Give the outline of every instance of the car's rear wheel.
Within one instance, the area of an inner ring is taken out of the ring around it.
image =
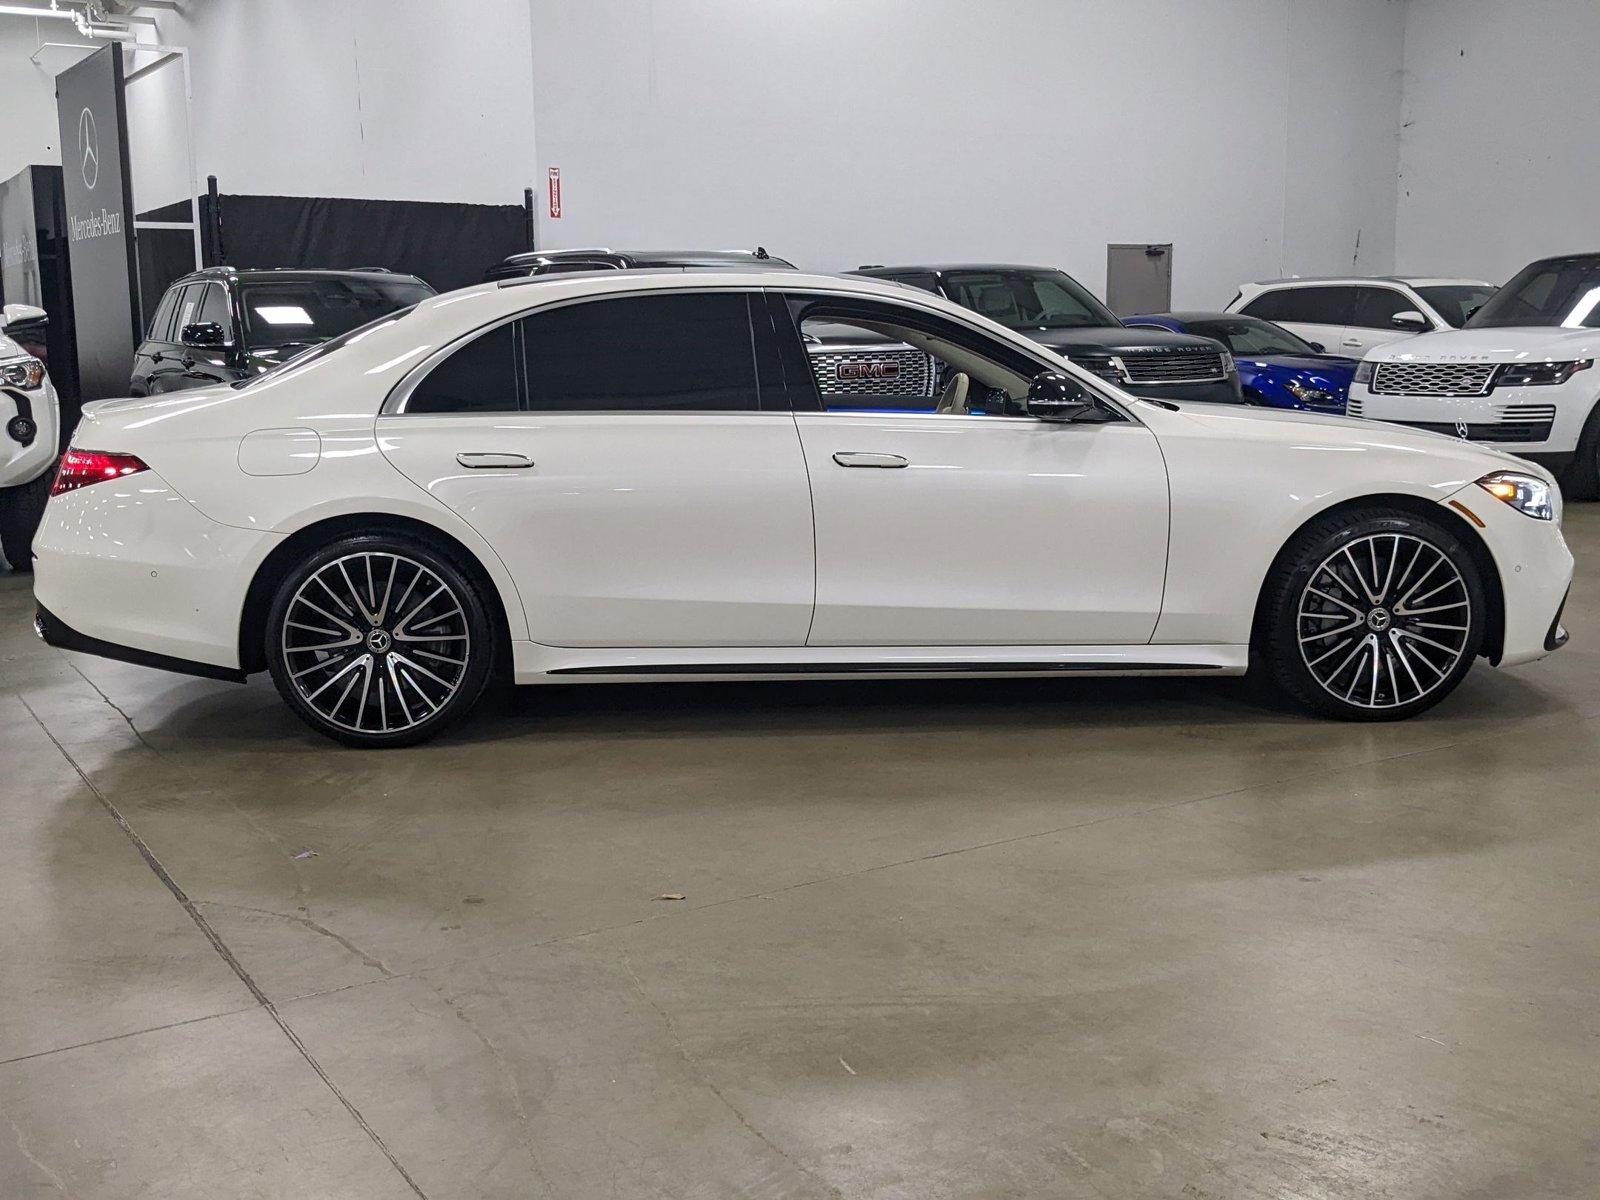
[[[1485,630],[1486,602],[1478,565],[1469,549],[1444,525],[1403,511],[1371,509],[1337,514],[1307,527],[1280,557],[1268,581],[1259,648],[1274,683],[1306,707],[1336,718],[1369,721],[1404,719],[1430,708],[1456,688],[1479,652]]]
[[[431,738],[467,714],[481,696],[490,671],[495,641],[484,598],[466,572],[449,557],[420,542],[398,536],[374,535],[345,538],[312,554],[289,573],[278,587],[267,621],[266,652],[271,674],[282,697],[313,729],[345,744],[363,747],[405,746]]]
[[[21,486],[0,490],[0,552],[13,571],[29,573],[32,569],[31,544],[47,503],[55,474],[53,470],[47,470],[35,480]]]

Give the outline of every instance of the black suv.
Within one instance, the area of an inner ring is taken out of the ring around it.
[[[614,269],[703,270],[740,270],[795,269],[794,263],[770,255],[762,246],[752,251],[619,251],[606,248],[572,249],[552,251],[530,251],[512,255],[485,271],[485,279],[491,281],[518,277]]]
[[[1239,403],[1244,400],[1233,358],[1221,344],[1208,338],[1127,326],[1071,276],[1052,268],[987,264],[890,266],[866,265],[848,274],[900,283],[935,293],[1019,332],[1130,393],[1154,398]]]
[[[240,269],[213,266],[184,276],[171,285],[157,306],[143,342],[136,350],[129,395],[142,396],[233,382],[253,376],[318,343],[435,294],[434,289],[419,278],[380,270]]]

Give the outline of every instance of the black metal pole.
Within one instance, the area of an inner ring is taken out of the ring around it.
[[[536,249],[535,236],[534,190],[531,186],[524,190],[525,237],[527,248],[530,252]]]
[[[210,261],[207,265],[223,265],[226,260],[223,237],[218,178],[210,174],[207,178],[207,209],[206,240]]]

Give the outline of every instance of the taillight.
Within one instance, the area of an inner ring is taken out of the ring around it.
[[[93,484],[124,477],[148,470],[147,465],[136,456],[122,453],[69,449],[62,458],[50,494],[53,497]]]

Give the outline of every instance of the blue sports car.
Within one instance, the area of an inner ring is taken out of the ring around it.
[[[1354,359],[1325,354],[1321,346],[1304,340],[1280,326],[1260,318],[1221,312],[1173,312],[1127,317],[1124,324],[1205,336],[1222,343],[1234,355],[1245,400],[1263,405],[1342,414],[1346,407],[1349,386],[1358,364]]]

